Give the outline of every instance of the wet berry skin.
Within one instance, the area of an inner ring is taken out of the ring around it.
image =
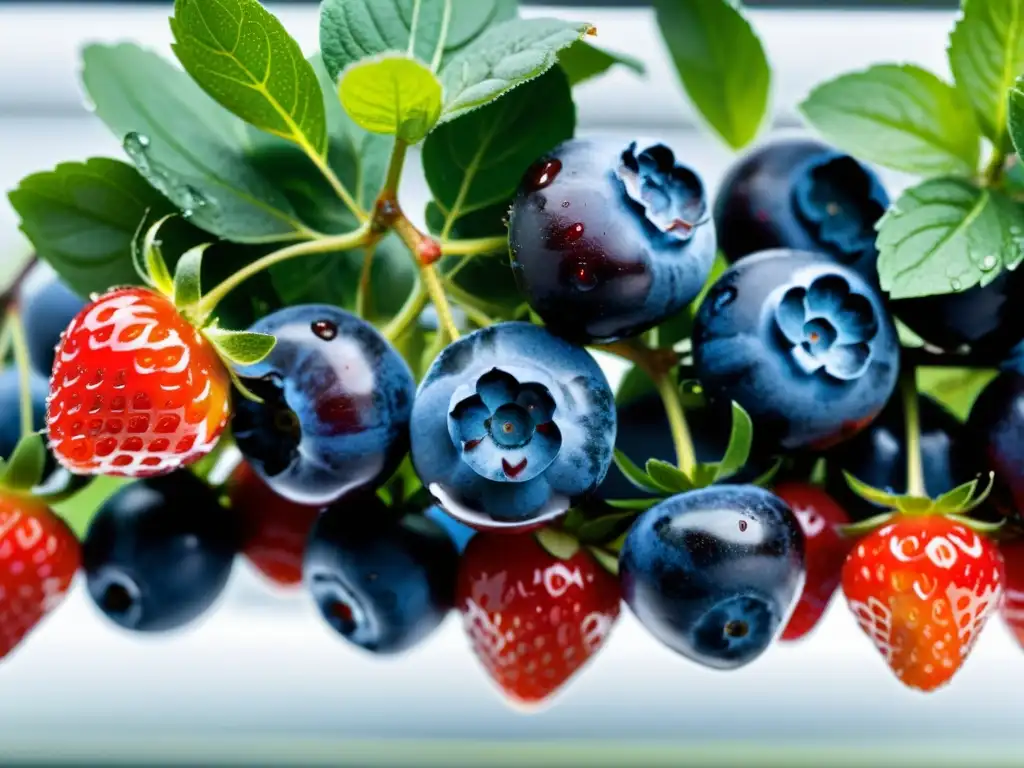
[[[974,403],[966,425],[965,452],[983,462],[984,466],[995,473],[995,485],[991,500],[1003,514],[1019,519],[1024,508],[1024,375],[1015,371],[1004,371],[989,383]]]
[[[752,417],[757,445],[766,450],[824,449],[840,443],[865,427],[880,413],[895,389],[899,368],[899,346],[896,331],[877,291],[854,271],[821,254],[776,249],[749,256],[729,268],[712,287],[698,313],[693,337],[695,369],[710,398],[738,402]]]
[[[674,463],[676,459],[675,448],[662,401],[655,391],[617,407],[617,423],[616,447],[641,468],[651,457]],[[719,462],[725,454],[731,427],[731,408],[723,404],[709,404],[701,408],[687,409],[685,414],[698,463]],[[621,499],[644,498],[653,495],[633,485],[613,463],[597,494],[604,499]],[[770,463],[762,457],[751,457],[746,466],[736,474],[719,482],[731,484],[749,483],[770,468]]]
[[[44,262],[39,261],[29,272],[19,288],[17,300],[24,328],[31,363],[36,372],[48,377],[53,367],[55,347],[59,344],[61,334],[87,302],[61,281],[52,268]]]
[[[456,519],[476,529],[524,530],[563,514],[574,500],[597,489],[610,465],[617,426],[612,393],[602,370],[587,352],[527,322],[500,323],[467,335],[446,348],[431,365],[417,392],[411,420],[411,458],[424,487]]]
[[[817,140],[802,138],[788,138],[769,142],[739,159],[726,175],[715,201],[714,217],[720,248],[730,263],[760,251],[782,248],[823,253],[854,269],[872,283],[877,283],[875,237],[875,225],[888,208],[889,197],[874,172],[851,157]]]
[[[644,512],[631,527],[620,553],[620,579],[625,601],[647,630],[671,649],[710,668],[727,670],[744,666],[760,656],[780,632],[801,593],[805,580],[804,539],[799,522],[783,500],[755,486],[714,486],[672,497]]]
[[[313,530],[305,553],[304,581],[326,623],[347,641],[377,654],[392,654],[407,651],[427,638],[439,625],[453,605],[459,555],[453,542],[439,525],[421,514],[408,514],[397,519],[376,495],[363,492],[346,497],[322,513]]]
[[[266,316],[252,326],[253,331],[275,335],[278,341],[270,355],[259,363],[239,369],[239,373],[254,392],[264,399],[263,405],[241,397],[236,398],[232,429],[239,448],[250,464],[275,492],[294,502],[313,506],[326,505],[357,488],[379,484],[396,470],[408,447],[408,424],[416,386],[411,371],[397,351],[370,324],[345,311],[329,305],[301,305],[283,309]]]
[[[208,611],[226,587],[240,539],[236,516],[219,504],[214,492],[189,472],[183,471],[128,485],[109,498],[91,522],[83,544],[83,560],[89,594],[99,609],[114,623],[126,629],[141,632],[169,631],[190,624]]]
[[[902,494],[907,492],[906,473],[905,419],[900,395],[897,391],[879,417],[867,428],[829,453],[827,489],[853,520],[862,520],[882,513],[886,510],[863,499],[851,491],[841,472],[849,472],[864,483],[891,493]],[[969,467],[976,465],[963,450],[964,426],[940,404],[925,395],[919,398],[920,444],[926,491],[933,498],[971,480],[976,474]]]
[[[509,222],[509,240],[515,277],[527,300],[551,331],[578,343],[600,342],[636,335],[683,309],[699,294],[710,273],[716,250],[715,234],[702,181],[665,143],[644,140],[574,139],[557,147],[527,171],[513,204]]]

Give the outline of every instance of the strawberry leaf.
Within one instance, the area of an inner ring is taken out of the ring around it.
[[[614,539],[630,526],[637,516],[636,511],[628,511],[623,513],[611,514],[596,518],[586,522],[580,527],[577,535],[581,543],[591,545],[599,545]]]
[[[693,481],[682,471],[670,463],[657,459],[649,459],[646,464],[646,474],[661,491],[672,494],[690,491],[695,487]]]
[[[562,522],[562,530],[569,534],[576,536],[581,527],[586,523],[586,517],[584,511],[578,507],[573,507],[568,510]]]
[[[564,532],[551,528],[543,528],[534,534],[538,542],[546,551],[554,557],[561,560],[569,560],[579,551],[580,543],[578,539]]]
[[[31,433],[20,440],[3,468],[0,478],[0,484],[13,491],[29,491],[41,482],[43,474],[46,455],[46,450],[42,436],[37,433]]]
[[[976,496],[969,502],[962,506],[958,511],[961,514],[967,514],[980,506],[989,498],[994,486],[994,472],[989,471],[987,485],[982,492]]]
[[[607,571],[614,576],[618,576],[619,572],[619,564],[618,559],[615,555],[600,548],[591,546],[587,548],[589,552],[600,565]]]
[[[663,500],[659,498],[646,498],[648,499],[605,500],[606,504],[614,508],[626,510],[644,511],[654,506]]]
[[[893,494],[872,487],[864,483],[848,472],[844,471],[843,474],[846,481],[851,490],[861,498],[892,510],[898,508],[899,502],[903,497],[901,495]]]
[[[175,273],[173,294],[175,306],[184,313],[198,305],[202,297],[200,276],[203,253],[213,244],[207,243],[191,248],[182,255],[178,262]]]
[[[613,459],[616,465],[622,473],[633,485],[642,490],[652,493],[662,493],[663,489],[653,481],[645,471],[632,462],[626,454],[616,448],[613,455]]]
[[[844,525],[836,526],[836,530],[845,537],[855,538],[867,534],[884,525],[896,517],[895,512],[887,512],[855,523]]]
[[[995,533],[1001,530],[1006,523],[1005,519],[995,522],[987,522],[978,520],[961,515],[955,514],[945,515],[950,520],[962,525],[978,533],[987,535]]]
[[[967,482],[939,496],[935,501],[935,508],[941,512],[950,513],[956,513],[962,510],[970,501],[973,498],[978,486],[978,479]]]
[[[241,366],[246,366],[258,363],[267,357],[273,349],[276,343],[275,337],[267,334],[245,331],[234,331],[221,329],[217,327],[209,327],[204,330],[204,335],[216,348],[220,356],[231,363]]]

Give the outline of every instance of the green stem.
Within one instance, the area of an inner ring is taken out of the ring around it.
[[[270,267],[301,256],[351,250],[369,242],[371,234],[369,225],[364,223],[362,227],[352,232],[340,235],[323,237],[319,239],[292,245],[269,254],[247,265],[215,287],[203,297],[196,311],[197,318],[204,319],[210,316],[218,305],[230,292],[247,279]]]
[[[482,238],[447,241],[442,241],[441,246],[442,254],[446,256],[466,256],[466,257],[496,253],[508,248],[508,236],[495,236]]]
[[[433,265],[421,267],[421,278],[430,298],[436,309],[441,327],[446,333],[452,342],[460,338],[460,333],[455,321],[443,286],[437,271]]]
[[[7,357],[11,350],[12,342],[11,323],[4,321],[0,330],[0,367],[2,367]]]
[[[365,319],[371,310],[372,269],[373,261],[375,253],[375,247],[372,245],[366,245],[357,294],[356,296],[355,311],[358,316]]]
[[[399,183],[403,169],[408,147],[407,143],[397,138],[390,157],[383,188],[380,194],[381,199],[389,198],[394,200],[397,196]]]
[[[31,364],[22,321],[16,304],[12,304],[7,311],[7,324],[16,362],[19,381],[21,438],[26,437],[35,431],[34,427],[33,410],[31,392]]]
[[[987,186],[996,186],[1001,182],[1004,171],[1007,158],[1006,153],[1000,150],[995,150],[983,173],[983,178]]]
[[[925,486],[920,441],[919,399],[917,385],[916,369],[911,366],[902,371],[900,383],[905,420],[906,469],[907,473],[907,495],[921,497],[928,496]]]
[[[366,222],[371,218],[360,206],[329,165],[325,157],[313,154],[311,158],[337,195],[362,224]]]
[[[421,281],[417,279],[416,283],[399,312],[388,324],[383,330],[383,335],[389,340],[394,342],[402,338],[419,317],[429,301],[429,297]]]

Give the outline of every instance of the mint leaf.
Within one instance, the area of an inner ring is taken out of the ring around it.
[[[1024,71],[1024,0],[963,0],[963,13],[950,37],[949,60],[958,88],[970,100],[983,132],[1001,150],[1008,151],[1011,147],[1007,129],[1007,92],[1013,87],[1015,78]]]
[[[445,217],[448,230],[463,216],[490,206],[500,205],[507,208],[525,172],[536,159],[573,135],[576,121],[575,109],[567,76],[560,68],[552,68],[540,77],[521,86],[497,101],[438,127],[425,141],[422,156],[425,175],[436,203]]]
[[[36,433],[32,433],[21,438],[15,447],[11,455],[3,466],[0,476],[0,485],[14,491],[28,491],[40,483],[43,478],[43,474],[46,457],[46,450],[42,436]]]
[[[310,156],[324,158],[327,147],[327,135],[323,101],[315,73],[303,56],[298,43],[292,39],[278,19],[262,7],[257,0],[176,0],[170,24],[175,40],[172,48],[185,69],[210,96],[249,124],[297,144]]]
[[[945,294],[987,284],[996,278],[1003,268],[1014,269],[1022,260],[1021,239],[1024,234],[1024,216],[1019,205],[999,191],[978,188],[965,179],[941,178],[927,181],[906,191],[878,224],[878,270],[882,288],[894,299]]]
[[[99,117],[124,144],[126,151],[144,178],[172,202],[194,225],[227,239],[244,242],[265,242],[295,239],[309,233],[284,194],[258,172],[245,154],[245,125],[211,99],[186,74],[157,55],[130,44],[111,46],[90,45],[83,53],[83,83]]]
[[[171,212],[172,208],[165,198],[150,186],[133,167],[117,160],[94,158],[81,163],[62,163],[53,170],[33,174],[23,179],[9,195],[11,203],[21,220],[21,229],[34,246],[39,256],[49,263],[72,289],[84,296],[118,285],[138,284],[139,280],[133,265],[132,244],[140,223],[148,213],[152,218]]]
[[[262,361],[270,354],[276,343],[274,335],[245,331],[237,331],[225,330],[218,327],[208,327],[202,332],[217,349],[220,355],[229,361],[239,366],[253,365]]]
[[[771,81],[770,68],[760,41],[752,27],[731,0],[654,0],[654,5],[660,30],[688,96],[709,124],[730,147],[737,150],[750,143],[757,134],[766,114]]]
[[[641,76],[646,74],[646,67],[642,61],[626,54],[608,51],[591,45],[584,41],[580,40],[561,50],[558,55],[558,63],[567,75],[571,85],[575,86],[601,75],[615,66],[620,65]]]
[[[977,169],[980,150],[980,132],[965,97],[953,87],[928,71],[914,65],[878,65],[864,71],[845,75],[817,87],[800,106],[803,115],[827,140],[859,158],[898,170],[924,175],[973,175]]]
[[[590,24],[569,22],[553,19],[515,19],[493,26],[456,55],[444,68],[441,73],[445,99],[441,122],[453,120],[500,97],[517,86],[539,76],[556,64],[558,51],[581,39],[591,28]]]
[[[369,132],[392,135],[409,144],[419,143],[435,125],[440,115],[442,104],[441,84],[426,65],[400,54],[388,54],[351,65],[339,77],[339,90],[340,100],[347,114],[358,125]]]

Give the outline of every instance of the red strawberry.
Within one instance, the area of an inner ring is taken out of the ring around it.
[[[941,515],[899,517],[856,542],[843,568],[842,585],[849,604],[862,627],[876,645],[899,679],[909,687],[929,692],[948,682],[965,661],[988,617],[999,605],[1005,580],[1003,560],[995,544],[955,520]]]
[[[274,493],[255,473],[248,464],[242,463],[233,474],[227,486],[232,508],[238,512],[243,528],[243,555],[268,579],[280,587],[292,587],[301,583],[304,553],[309,535],[320,513],[319,508],[300,505],[285,499]]]
[[[462,558],[455,597],[475,652],[495,682],[511,700],[525,704],[540,703],[562,686],[600,649],[619,614],[620,600],[618,580],[598,565],[584,549],[565,561],[548,554],[531,535],[480,533],[470,541]]]
[[[1001,614],[1004,621],[1014,635],[1020,645],[1024,648],[1024,539],[1018,539],[1013,541],[1002,543],[1000,549],[1005,565],[1006,580],[1005,585],[1005,596],[1001,610]]]
[[[806,579],[803,591],[786,627],[781,635],[781,640],[792,641],[805,636],[820,620],[840,582],[844,561],[851,548],[851,541],[840,533],[837,527],[849,523],[848,515],[826,492],[815,486],[796,483],[785,483],[775,487],[774,492],[790,506],[799,521],[805,537]]]
[[[145,288],[116,289],[85,306],[67,328],[58,347],[51,378],[47,421],[51,448],[62,465],[76,474],[145,477],[164,474],[195,461],[212,449],[225,426],[229,414],[230,376],[211,345],[181,316],[167,297]]]
[[[3,494],[0,498],[0,657],[7,656],[42,619],[45,615],[62,601],[81,563],[80,545],[66,524],[46,506],[30,498]]]

